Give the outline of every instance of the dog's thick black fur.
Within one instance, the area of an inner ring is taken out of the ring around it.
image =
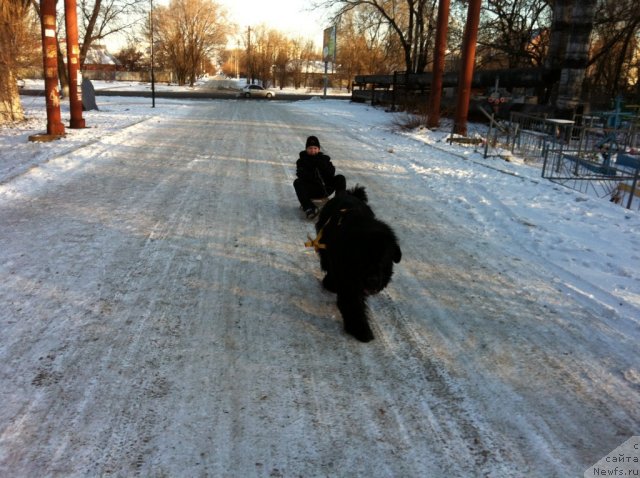
[[[343,318],[345,331],[362,342],[368,342],[374,338],[368,320],[366,305],[367,296],[377,294],[387,286],[392,276],[394,263],[399,263],[401,259],[401,251],[395,234],[389,226],[375,218],[374,213],[367,203],[368,198],[364,187],[358,186],[350,190],[336,191],[336,195],[322,209],[315,227],[322,248],[318,249],[320,257],[321,267],[326,273],[322,283],[327,290],[337,293],[337,305]]]

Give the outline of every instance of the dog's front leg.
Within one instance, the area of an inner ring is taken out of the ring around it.
[[[345,293],[338,290],[337,305],[343,318],[344,328],[346,332],[362,342],[369,342],[375,338],[368,323],[368,319],[366,311],[365,296],[360,293]]]
[[[336,293],[337,291],[337,287],[335,279],[331,274],[327,273],[323,279],[322,282],[323,287],[328,291]]]

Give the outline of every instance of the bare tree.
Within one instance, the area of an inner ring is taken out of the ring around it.
[[[252,66],[251,71],[253,75],[252,80],[259,79],[266,86],[272,85],[273,80],[273,70],[275,66],[277,57],[282,49],[284,36],[276,30],[270,29],[264,24],[252,29],[251,48],[251,58]]]
[[[483,10],[479,39],[478,59],[496,68],[518,68],[536,66],[542,66],[546,52],[547,37],[544,33],[547,27],[551,22],[552,9],[549,0],[489,0]]]
[[[403,65],[402,52],[387,35],[388,31],[380,21],[379,17],[363,10],[359,11],[352,10],[341,17],[338,29],[337,68],[338,74],[342,82],[349,84],[355,75],[372,74],[382,74],[392,71],[402,69]]]
[[[137,44],[130,42],[126,46],[113,55],[127,71],[139,71],[143,69],[145,65],[144,53],[139,48]]]
[[[366,70],[367,61],[366,57],[368,48],[364,37],[359,30],[356,16],[356,12],[351,11],[342,16],[338,30],[337,45],[337,63],[339,66],[339,76],[348,81],[356,75],[374,73]]]
[[[294,84],[296,84],[299,86],[309,86],[309,70],[308,66],[314,62],[320,60],[321,56],[319,52],[316,49],[312,41],[308,41],[303,44],[302,50],[299,61],[299,71],[300,77],[297,81],[297,84],[294,79]],[[307,68],[303,68],[306,64]]]
[[[80,12],[79,16],[80,52],[80,64],[82,69],[89,50],[92,46],[115,34],[132,29],[147,18],[149,0],[79,0],[78,5]]]
[[[433,18],[435,0],[324,0],[318,5],[335,12],[335,18],[336,22],[349,11],[363,9],[377,15],[397,40],[403,52],[405,70],[409,72],[423,72],[428,62],[427,58],[428,46],[432,31],[428,26]]]
[[[305,59],[309,58],[313,55],[314,47],[312,40],[306,40],[301,37],[297,37],[290,42],[291,49],[290,53],[291,59],[287,68],[289,77],[295,89],[297,89],[301,87],[303,83],[303,66],[305,62]]]
[[[159,6],[154,12],[154,46],[160,58],[164,57],[167,64],[174,72],[179,84],[194,84],[198,76],[204,69],[204,65],[211,56],[226,43],[226,38],[231,29],[226,19],[226,13],[220,5],[211,0],[172,0],[167,7]]]
[[[286,85],[288,80],[289,66],[295,52],[294,46],[294,42],[284,36],[281,36],[280,43],[277,47],[276,50],[274,66],[274,87],[278,82],[281,89]]]
[[[638,56],[640,40],[640,12],[634,0],[605,0],[600,5],[596,14],[596,22],[594,28],[587,83],[592,99],[600,99],[600,106],[604,106],[613,98],[620,94],[625,95],[637,95],[632,101],[636,102],[640,99],[634,89],[634,85],[640,85],[638,78]]]

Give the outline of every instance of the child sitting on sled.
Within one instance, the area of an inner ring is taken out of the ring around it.
[[[299,158],[296,163],[296,178],[293,184],[298,200],[308,219],[314,219],[319,212],[312,200],[326,198],[336,191],[344,191],[346,187],[346,180],[344,176],[335,174],[335,168],[329,156],[320,151],[320,144],[317,136],[309,136],[306,141],[305,150],[299,153]]]

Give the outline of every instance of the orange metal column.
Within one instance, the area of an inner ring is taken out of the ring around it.
[[[480,15],[482,0],[470,0],[469,3],[462,49],[462,57],[460,73],[458,81],[457,98],[457,104],[454,122],[454,133],[466,136],[467,132],[467,121],[471,91],[475,59],[476,45]]]
[[[427,126],[431,128],[438,127],[440,122],[440,110],[444,70],[449,16],[450,8],[450,0],[440,0],[438,8],[437,25],[433,74],[429,103]]]
[[[82,107],[81,75],[79,61],[78,30],[77,23],[77,4],[76,0],[65,0],[65,21],[67,37],[67,63],[69,79],[70,113],[71,118],[70,123],[70,128],[85,128],[85,121],[82,116],[83,106]]]
[[[58,87],[57,58],[56,31],[56,10],[55,6],[56,0],[41,0],[40,4],[42,20],[42,37],[43,61],[45,81],[45,88],[47,115],[47,133],[50,135],[65,135],[65,128],[61,121],[60,104],[60,95]]]

